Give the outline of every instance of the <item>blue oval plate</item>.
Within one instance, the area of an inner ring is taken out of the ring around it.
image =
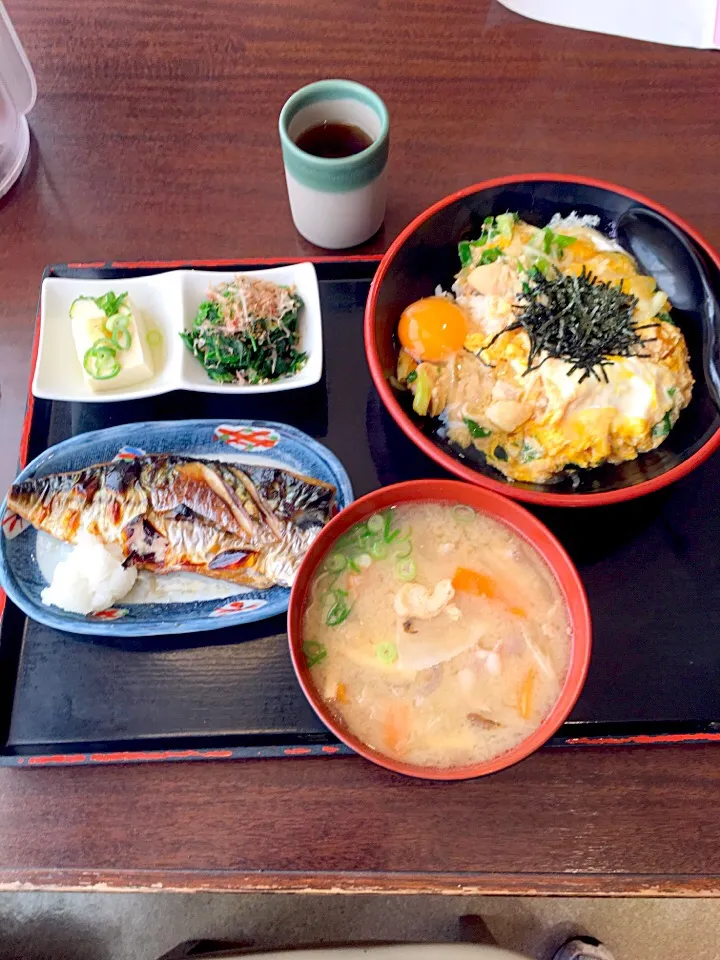
[[[0,538],[0,582],[13,602],[30,617],[53,628],[85,635],[145,636],[205,631],[252,622],[286,612],[291,590],[280,586],[260,591],[189,574],[171,574],[153,579],[162,591],[168,588],[170,578],[175,578],[173,589],[178,589],[178,577],[189,578],[182,581],[181,593],[195,592],[199,599],[179,603],[150,599],[146,602],[120,603],[115,607],[87,617],[42,604],[41,591],[46,587],[56,562],[69,548],[45,534],[40,534],[7,510],[6,500],[1,509],[3,534]],[[336,502],[340,510],[354,499],[348,475],[339,460],[326,448],[294,427],[266,421],[236,420],[222,422],[206,420],[187,420],[129,424],[92,432],[69,439],[43,452],[22,471],[17,481],[58,472],[73,471],[92,464],[136,457],[148,453],[167,453],[281,467],[336,485]],[[126,445],[130,437],[134,446]]]

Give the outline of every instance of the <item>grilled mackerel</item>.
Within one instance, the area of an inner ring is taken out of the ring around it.
[[[161,574],[177,571],[191,572],[261,589],[276,585],[288,586],[312,540],[332,516],[336,491],[334,486],[281,469],[247,466],[162,455],[90,466],[82,470],[32,479],[12,486],[7,507],[39,529],[72,544],[83,528],[106,544],[121,546],[126,563]]]

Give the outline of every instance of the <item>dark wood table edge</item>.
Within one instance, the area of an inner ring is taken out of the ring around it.
[[[720,875],[594,874],[458,874],[386,872],[371,873],[324,872],[319,874],[290,871],[244,872],[227,870],[178,871],[174,870],[102,870],[29,868],[20,870],[0,868],[0,892],[22,891],[148,893],[252,893],[425,895],[492,896],[672,897],[703,898],[720,896]]]

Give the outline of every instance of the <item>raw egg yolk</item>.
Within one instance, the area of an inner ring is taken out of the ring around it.
[[[417,361],[439,362],[445,360],[462,349],[467,333],[467,323],[463,311],[451,301],[443,297],[433,296],[418,300],[407,307],[403,312],[399,321],[398,336],[403,347]]]

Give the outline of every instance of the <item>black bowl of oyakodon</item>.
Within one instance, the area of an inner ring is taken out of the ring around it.
[[[521,500],[555,506],[595,506],[631,499],[661,488],[691,472],[720,446],[720,362],[718,358],[718,293],[720,289],[720,256],[694,229],[670,211],[639,194],[598,180],[547,174],[533,174],[488,181],[469,187],[436,203],[413,221],[389,248],[374,278],[365,315],[365,348],[373,380],[388,411],[413,442],[439,464],[464,479]],[[547,225],[553,216],[596,217],[597,230],[636,261],[637,272],[651,277],[672,302],[671,319],[686,341],[689,370],[695,380],[690,400],[658,447],[619,464],[606,462],[591,469],[576,469],[570,464],[547,483],[522,482],[503,475],[504,464],[476,449],[471,437],[469,445],[454,443],[441,419],[416,414],[413,395],[398,378],[398,324],[407,306],[441,290],[450,291],[460,268],[459,249],[486,235],[488,220],[511,211],[532,227]]]

